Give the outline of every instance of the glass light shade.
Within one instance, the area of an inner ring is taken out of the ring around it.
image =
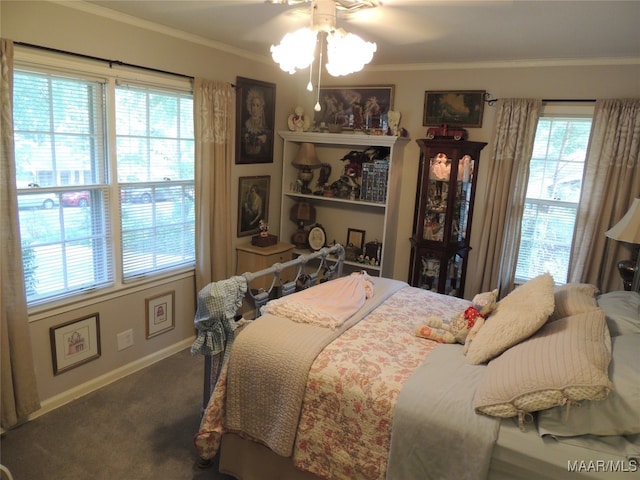
[[[362,70],[364,66],[372,60],[373,56],[377,49],[377,45],[372,42],[367,42],[357,35],[345,32],[343,29],[338,29],[327,34],[327,53],[328,59],[326,66],[328,73],[334,76],[342,76]]]
[[[284,36],[279,45],[276,46],[272,45],[271,50],[273,60],[278,63],[281,69],[291,74],[295,73],[298,70],[309,67],[313,63],[317,37],[317,33],[313,30],[309,28],[303,28],[294,32],[288,33]]]

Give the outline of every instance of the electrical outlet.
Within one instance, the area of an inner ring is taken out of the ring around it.
[[[131,347],[133,344],[133,332],[130,328],[129,330],[117,334],[117,345],[118,351]]]

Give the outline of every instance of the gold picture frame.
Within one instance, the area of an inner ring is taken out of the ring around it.
[[[395,85],[383,85],[379,86],[354,86],[332,87],[321,87],[319,91],[319,101],[322,109],[314,114],[314,119],[316,128],[320,127],[323,122],[325,125],[334,124],[340,125],[343,130],[355,130],[379,129],[386,125],[388,112],[393,109]]]
[[[446,124],[450,126],[478,128],[482,126],[485,99],[486,91],[480,90],[464,90],[462,91],[453,90],[449,91],[425,91],[424,105],[423,126],[438,126]]]
[[[145,301],[146,337],[148,339],[156,336],[171,330],[175,328],[175,294],[173,290],[153,297],[147,298]]]
[[[99,313],[95,313],[90,315],[55,326],[50,328],[50,336],[53,371],[54,375],[58,375],[98,358],[101,356]]]

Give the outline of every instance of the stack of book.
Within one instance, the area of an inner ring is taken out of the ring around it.
[[[375,160],[372,162],[363,163],[362,167],[362,183],[361,187],[360,200],[373,202],[384,203],[386,200],[389,169],[389,163],[388,158],[383,160]]]

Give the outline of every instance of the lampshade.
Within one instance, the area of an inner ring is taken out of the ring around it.
[[[634,244],[640,244],[640,198],[636,198],[629,209],[619,222],[605,233],[606,236],[618,241]],[[640,255],[637,251],[635,261],[626,260],[619,262],[618,268],[625,284],[625,289],[640,292]],[[633,276],[631,284],[629,286],[627,276],[631,277],[633,271]]]
[[[315,223],[316,217],[316,213],[315,209],[311,203],[303,201],[297,203],[291,208],[290,213],[290,219],[298,224],[309,225]]]
[[[635,244],[640,244],[640,198],[636,198],[629,209],[619,222],[605,233],[606,236],[615,240]]]
[[[322,165],[318,157],[313,143],[302,143],[296,156],[292,162],[293,166],[300,169],[316,169],[321,167]]]
[[[364,41],[361,37],[336,27],[336,0],[313,0],[311,25],[285,35],[278,46],[272,45],[271,50],[273,60],[280,65],[281,69],[291,74],[308,67],[312,64],[315,58],[316,44],[327,40],[327,57],[326,69],[333,76],[340,76],[359,71],[371,61],[377,48],[376,43]],[[365,2],[361,5],[371,7],[377,6],[377,2]],[[320,49],[320,62],[322,62],[322,43]]]

